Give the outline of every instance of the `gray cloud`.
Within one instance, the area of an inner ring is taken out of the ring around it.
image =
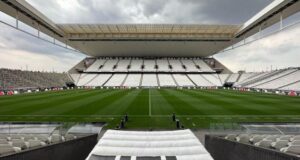
[[[59,1],[53,0],[42,1],[38,0],[27,0],[35,7],[37,8],[56,22],[61,23],[130,23],[212,23],[237,23],[239,24],[244,22],[271,2],[273,0],[76,0],[78,1],[70,0]]]
[[[273,0],[46,0],[26,0],[31,4],[54,21],[58,23],[198,23],[203,24],[207,23],[226,24],[240,24],[244,22],[271,2]],[[1,25],[0,35],[0,67],[18,68],[26,64],[30,64],[37,69],[45,69],[52,70],[52,68],[61,71],[66,71],[86,56],[75,53],[61,48]],[[300,54],[299,39],[300,34],[297,28],[291,31],[287,31],[229,52],[219,54],[214,56],[231,69],[235,71],[246,68],[251,71],[254,70],[258,71],[271,65],[279,67],[295,66],[299,65]]]
[[[228,67],[234,71],[242,70],[247,69],[247,71],[259,71],[266,70],[267,66],[270,70],[272,64],[274,70],[275,68],[300,67],[299,61],[300,57],[300,45],[299,47],[300,41],[300,24],[297,25],[272,35],[249,44],[233,50],[218,54],[215,57],[222,62]]]

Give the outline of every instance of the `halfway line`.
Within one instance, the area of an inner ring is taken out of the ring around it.
[[[149,116],[153,115],[151,113],[151,99],[150,88],[149,91]]]

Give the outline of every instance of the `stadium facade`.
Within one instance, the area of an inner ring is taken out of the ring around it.
[[[16,26],[10,26],[19,30],[18,23],[20,21],[38,30],[37,35],[32,35],[40,38],[41,32],[53,38],[53,43],[62,43],[89,56],[68,71],[68,76],[64,80],[70,78],[77,86],[107,88],[193,88],[205,87],[212,88],[227,86],[245,89],[253,89],[278,92],[300,91],[300,68],[290,68],[258,73],[247,73],[243,72],[233,73],[226,67],[212,56],[237,43],[242,42],[246,39],[277,23],[282,24],[284,19],[300,11],[300,0],[279,0],[273,1],[265,8],[245,23],[237,25],[177,24],[56,24],[25,1],[19,0],[1,0],[0,5],[0,10],[16,19]],[[58,131],[57,128],[69,127],[69,125],[56,124],[46,136],[29,132],[27,127],[16,125],[2,125],[3,132],[1,136],[4,144],[0,144],[0,156],[9,159],[13,158],[19,159],[29,152],[31,159],[42,158],[36,155],[58,151],[53,148],[67,146],[68,153],[53,154],[54,159],[63,159],[61,155],[70,155],[76,160],[76,155],[81,156],[80,151],[75,149],[79,144],[86,147],[95,146],[93,150],[86,156],[88,160],[114,160],[118,159],[145,160],[210,160],[214,159],[218,160],[235,158],[242,159],[244,155],[236,154],[251,151],[256,155],[247,155],[249,159],[257,159],[257,157],[267,157],[266,160],[273,159],[289,159],[293,160],[299,158],[300,152],[299,141],[299,131],[294,128],[286,130],[287,135],[281,130],[287,126],[268,126],[253,133],[242,134],[238,131],[231,134],[220,133],[206,136],[205,148],[197,137],[198,131],[185,130],[174,114],[172,118],[177,127],[178,131],[125,131],[107,130],[95,145],[95,137],[89,137],[91,133],[83,131],[81,125],[74,130],[83,132]],[[38,76],[33,73],[29,73],[25,75],[32,74],[36,83],[19,84],[20,86],[31,84],[43,87],[50,83],[60,81],[60,78],[51,79],[45,82],[40,80]],[[122,118],[118,129],[123,129],[128,119],[128,115]],[[259,128],[259,126],[244,126],[247,131]],[[30,134],[30,138],[25,134],[20,135],[20,128]],[[229,148],[237,152],[224,153],[225,148]],[[268,132],[270,128],[278,131],[275,135]],[[26,151],[39,146],[45,150],[38,150]],[[98,127],[94,134],[99,135],[102,128]],[[82,138],[92,143],[81,143]],[[0,70],[3,74],[11,71]],[[149,110],[151,111],[150,99],[149,95]],[[24,73],[16,73],[17,77]],[[48,146],[54,150],[46,150]],[[35,128],[38,132],[42,128]],[[10,132],[12,127],[14,132]],[[239,150],[235,148],[243,148]]]
[[[32,27],[38,30],[37,38],[41,31],[53,38],[53,42],[58,44],[58,41],[79,51],[87,55],[88,57],[75,66],[69,71],[69,75],[72,80],[77,86],[93,87],[122,87],[126,88],[137,87],[212,87],[231,86],[247,88],[281,90],[285,91],[294,90],[298,92],[300,83],[299,75],[300,73],[297,68],[287,69],[262,73],[233,73],[220,62],[213,58],[212,56],[233,45],[244,41],[249,37],[271,26],[276,23],[280,23],[281,28],[284,19],[299,11],[300,6],[298,0],[279,0],[273,2],[243,24],[234,25],[202,24],[56,24],[25,1],[0,1],[1,11]],[[259,84],[267,84],[266,86]]]

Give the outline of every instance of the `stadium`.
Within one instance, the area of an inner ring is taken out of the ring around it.
[[[214,56],[256,42],[252,37],[261,36],[263,32],[278,26],[276,33],[283,32],[290,27],[299,27],[296,23],[290,26],[284,26],[286,20],[300,12],[300,0],[273,0],[244,23],[230,24],[150,23],[65,23],[56,23],[40,10],[26,0],[0,0],[0,11],[14,20],[14,24],[0,20],[1,24],[39,40],[72,52],[84,54],[84,58],[66,72],[62,73],[0,68],[0,159],[7,160],[138,160],[296,160],[300,158],[300,67],[296,66],[252,72],[242,71],[234,72]],[[34,33],[29,32],[21,27],[21,24],[34,29]],[[47,35],[48,39],[42,37]],[[17,39],[22,37],[11,37]]]

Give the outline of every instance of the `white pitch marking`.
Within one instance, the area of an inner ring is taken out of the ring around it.
[[[149,91],[149,115],[151,118],[152,113],[151,115],[151,99],[150,88]]]

